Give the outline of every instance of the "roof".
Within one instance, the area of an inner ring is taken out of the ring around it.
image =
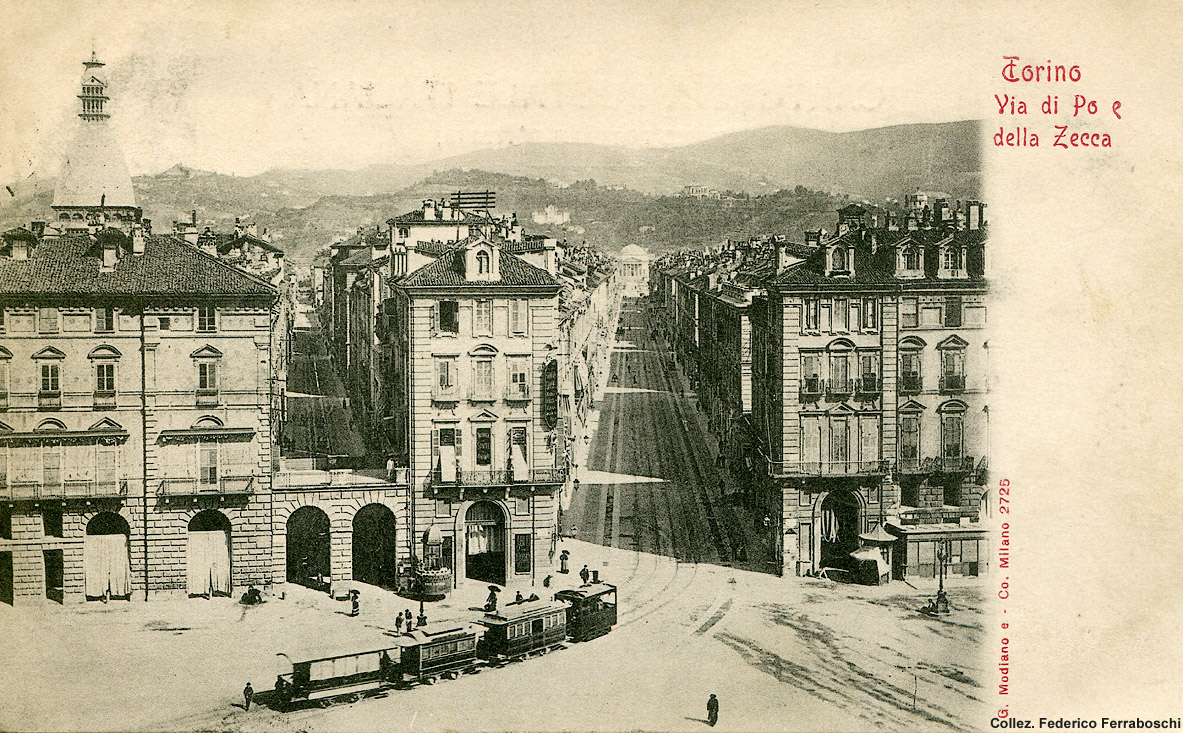
[[[79,121],[80,126],[68,150],[62,171],[55,188],[53,207],[97,207],[103,204],[108,207],[137,207],[131,178],[122,152],[106,120]]]
[[[635,244],[628,244],[620,250],[620,254],[622,257],[629,256],[635,257],[648,258],[649,256],[647,251]]]
[[[123,250],[111,272],[101,272],[101,250],[90,236],[67,236],[42,239],[25,261],[0,257],[0,293],[7,295],[163,296],[191,295],[204,296],[245,296],[274,297],[276,290],[267,282],[239,270],[171,236],[146,237],[144,255],[135,255]]]
[[[536,615],[561,610],[565,610],[566,606],[559,602],[542,599],[532,601],[512,602],[504,604],[495,612],[487,612],[482,620],[483,623],[496,623],[511,622]]]
[[[418,209],[386,220],[388,224],[405,224],[447,226],[459,224],[474,224],[487,221],[485,218],[471,214],[463,210],[459,210],[461,217],[457,219],[424,219],[424,210]]]
[[[502,288],[523,287],[549,287],[558,290],[560,285],[557,279],[547,271],[535,266],[512,254],[502,251],[500,255],[500,281],[468,281],[464,273],[464,256],[468,246],[458,246],[441,255],[438,259],[421,267],[397,281],[400,287],[444,287],[473,286]]]

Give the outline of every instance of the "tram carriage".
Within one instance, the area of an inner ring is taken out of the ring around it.
[[[291,674],[280,675],[283,685],[278,684],[274,694],[281,706],[286,707],[301,701],[314,702],[331,702],[334,698],[359,697],[379,690],[384,683],[394,682],[400,658],[401,648],[396,646],[361,652],[329,656],[293,662]]]
[[[499,612],[490,612],[479,622],[486,627],[478,652],[481,657],[495,664],[521,659],[531,654],[542,653],[561,647],[566,638],[566,605],[559,602],[539,600],[505,604]]]
[[[482,664],[477,658],[477,633],[469,628],[458,627],[434,632],[415,630],[400,637],[401,657],[398,669],[398,682],[403,687],[421,683],[432,684],[439,678],[454,679],[467,672],[475,671]]]
[[[572,641],[578,642],[587,641],[609,633],[617,621],[617,587],[607,583],[593,583],[579,588],[562,590],[555,593],[555,600],[566,603],[566,622],[568,635]]]

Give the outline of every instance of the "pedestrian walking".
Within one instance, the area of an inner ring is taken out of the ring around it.
[[[244,710],[249,710],[251,704],[254,696],[254,691],[250,682],[248,682],[244,688],[243,692],[244,702]]]
[[[562,574],[569,574],[569,553],[567,550],[563,550],[560,555],[560,568],[559,572]]]
[[[412,613],[409,609],[405,609],[404,614],[405,623],[407,631],[409,632],[413,630],[413,617]]]
[[[359,603],[359,597],[357,591],[354,591],[351,595],[351,617],[356,617],[359,613],[360,604]]]
[[[396,616],[396,633],[402,633],[402,629],[404,621],[403,615],[400,611]]]
[[[718,719],[719,703],[715,694],[711,694],[707,703],[708,723],[712,727],[716,725]]]
[[[386,464],[387,481],[393,481],[394,475],[395,464],[393,456],[390,456]]]
[[[584,585],[588,584],[590,577],[590,572],[586,564],[585,564],[579,573],[579,575]]]

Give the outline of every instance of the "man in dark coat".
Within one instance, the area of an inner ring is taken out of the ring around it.
[[[244,702],[244,710],[249,711],[254,695],[254,691],[250,683],[248,682],[243,690]]]
[[[588,584],[590,577],[590,572],[587,566],[588,565],[584,565],[579,573],[580,577],[584,585]]]
[[[718,718],[719,704],[718,700],[715,694],[711,694],[707,703],[708,720],[708,724],[713,727],[717,722]]]

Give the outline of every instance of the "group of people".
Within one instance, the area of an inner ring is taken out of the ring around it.
[[[569,574],[570,552],[564,549],[560,554],[560,564],[559,573],[564,574]],[[588,584],[590,580],[591,572],[585,563],[578,574],[584,585]]]

